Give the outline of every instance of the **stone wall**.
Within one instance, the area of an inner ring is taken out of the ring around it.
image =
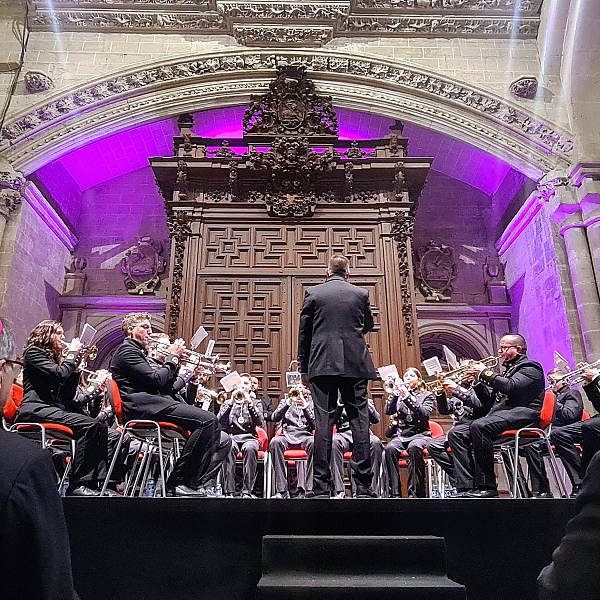
[[[415,252],[432,240],[453,248],[457,271],[457,276],[453,284],[452,302],[480,305],[488,302],[484,281],[484,267],[487,256],[498,257],[494,245],[495,239],[491,217],[491,198],[484,193],[436,171],[431,171],[419,205],[415,225],[413,244]],[[423,301],[423,296],[417,291],[417,302]]]
[[[575,362],[574,345],[576,349],[581,347],[580,340],[575,340],[579,344],[573,344],[568,319],[565,297],[561,291],[563,284],[567,290],[571,281],[562,281],[561,277],[568,278],[563,259],[559,265],[556,246],[563,243],[553,230],[545,204],[515,239],[500,255],[505,268],[506,281],[512,308],[513,330],[523,335],[528,342],[529,347],[528,356],[542,363],[546,371],[554,367],[554,354],[555,350],[570,361],[571,365]],[[577,316],[569,313],[570,319]]]
[[[76,254],[87,259],[88,265],[85,271],[88,277],[86,294],[93,296],[110,296],[127,295],[127,289],[124,282],[125,277],[121,272],[120,263],[126,251],[136,245],[140,238],[147,236],[163,244],[163,253],[168,265],[170,244],[163,199],[159,194],[151,167],[146,167],[93,187],[83,193],[82,209],[78,222],[79,245],[76,250]],[[157,296],[166,297],[166,287],[163,283],[157,292]]]
[[[16,339],[18,349],[22,348],[29,332],[39,321],[46,319],[60,319],[59,298],[62,291],[64,276],[71,257],[69,250],[52,232],[28,203],[24,202],[19,210],[13,214],[6,228],[1,251],[2,270],[7,273],[7,278],[3,280],[8,282],[2,298],[2,312],[11,322]]]

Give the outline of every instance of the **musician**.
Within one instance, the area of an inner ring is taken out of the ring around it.
[[[332,490],[330,466],[333,422],[339,394],[347,410],[353,435],[354,449],[351,464],[357,483],[357,496],[368,498],[376,496],[371,488],[372,473],[369,439],[369,425],[367,403],[367,381],[377,377],[364,337],[375,326],[367,291],[348,283],[349,273],[349,260],[341,255],[335,255],[330,259],[325,283],[310,288],[306,293],[300,317],[299,346],[298,362],[303,384],[307,386],[309,381],[315,408],[316,430],[315,435],[313,497],[329,497]]]
[[[314,440],[313,431],[315,427],[314,406],[309,391],[306,387],[302,386],[296,390],[296,396],[292,398],[287,393],[285,398],[272,413],[271,420],[275,423],[282,423],[281,434],[272,438],[269,445],[269,451],[274,472],[275,490],[274,498],[289,498],[286,464],[284,460],[284,452],[289,449],[301,449],[307,451],[307,489],[310,490],[312,486],[313,470],[313,448]]]
[[[336,432],[333,436],[332,443],[332,462],[331,466],[335,497],[340,498],[346,497],[343,478],[343,457],[344,453],[353,449],[352,438],[352,432],[347,414],[344,406],[338,404],[335,420]],[[379,489],[380,475],[383,453],[383,446],[382,441],[370,431],[370,449],[373,472],[372,488],[376,494]],[[378,424],[381,418],[372,399],[368,398],[369,423]],[[352,487],[352,495],[356,496],[355,485],[351,469],[349,471]]]
[[[580,392],[569,387],[567,380],[562,378],[565,373],[558,369],[553,369],[548,374],[548,381],[555,396],[555,407],[550,436],[551,443],[555,445],[555,451],[562,458],[565,449],[561,441],[560,448],[553,440],[563,440],[571,435],[573,428],[567,431],[567,436],[562,435],[562,430],[574,424],[581,433],[581,421],[583,410],[583,401]],[[543,457],[547,447],[541,441],[523,446],[521,451],[528,463],[533,495],[539,498],[553,498],[544,464]],[[572,469],[567,460],[563,458],[565,469],[571,480],[575,495],[581,484],[581,480],[578,470]],[[572,451],[578,454],[575,446],[571,444]]]
[[[600,449],[600,415],[596,414],[581,424],[581,443],[582,447],[581,468],[581,478],[585,475],[588,466],[592,458]],[[591,368],[583,363],[577,365],[578,369],[583,369],[581,375],[584,382],[583,390],[596,411],[600,413],[600,370],[596,368]]]
[[[469,469],[464,469],[461,463],[454,460],[453,454],[450,450],[452,436],[459,435],[459,432],[468,434],[471,422],[475,419],[485,416],[493,404],[493,399],[490,395],[484,404],[471,386],[472,382],[471,378],[463,377],[460,385],[452,379],[444,379],[442,383],[442,391],[436,395],[436,401],[438,412],[442,415],[453,415],[453,424],[445,439],[430,439],[427,443],[427,449],[429,454],[448,475],[452,487],[456,488],[457,495],[461,496],[466,492],[474,488],[474,483],[472,477],[473,469],[472,462]]]
[[[409,367],[404,374],[403,379],[395,389],[388,399],[385,411],[387,415],[394,415],[397,422],[397,427],[394,437],[386,446],[385,457],[389,479],[391,497],[401,497],[400,481],[398,462],[404,449],[408,452],[408,497],[413,498],[422,498],[426,497],[425,486],[425,465],[423,452],[431,435],[429,428],[429,416],[434,406],[434,394],[425,389],[420,371],[413,367]]]
[[[61,499],[56,488],[56,475],[49,453],[24,437],[5,431],[0,426],[0,579],[3,598],[12,598],[22,600],[78,600],[78,596],[73,587],[69,541]],[[13,337],[5,319],[0,321],[0,415],[8,399],[12,384],[20,368],[20,361],[16,360]]]
[[[469,472],[473,478],[476,488],[466,493],[466,497],[479,498],[498,497],[497,484],[494,469],[494,439],[505,430],[537,425],[545,391],[545,381],[542,365],[528,358],[525,338],[518,334],[507,334],[500,339],[499,355],[505,369],[503,375],[498,375],[482,363],[473,363],[467,372],[476,379],[475,391],[482,402],[489,402],[492,396],[494,403],[488,414],[472,422],[468,434],[450,436],[450,444],[455,462],[460,462],[462,468]],[[473,451],[473,464],[470,456]]]
[[[229,399],[223,403],[218,415],[219,422],[223,431],[227,433],[231,439],[231,447],[226,459],[224,467],[225,472],[224,491],[226,495],[233,495],[235,491],[235,463],[238,452],[242,453],[243,459],[242,470],[243,474],[242,487],[242,498],[255,498],[252,492],[255,483],[260,445],[256,431],[256,427],[266,428],[261,401],[250,396],[250,376],[243,373],[241,386],[235,389]]]
[[[263,408],[263,417],[266,423],[270,422],[272,421],[271,416],[275,409],[274,408],[273,403],[270,397],[261,395],[259,392],[259,381],[257,377],[251,375],[250,379],[251,389],[250,395],[254,398],[260,401]]]
[[[217,420],[214,414],[189,405],[163,392],[176,380],[185,346],[183,340],[176,340],[169,348],[169,352],[161,366],[153,368],[147,360],[147,347],[151,330],[150,315],[146,313],[128,313],[123,320],[122,327],[125,339],[112,358],[111,365],[112,375],[120,390],[126,419],[144,419],[173,422],[191,433],[167,481],[168,493],[177,496],[206,496],[206,490],[202,488],[197,489],[197,483],[209,470],[219,442],[219,429]]]
[[[67,495],[90,496],[99,496],[98,481],[106,471],[106,463],[109,457],[108,450],[108,428],[89,416],[81,413],[79,404],[74,401],[80,378],[79,368],[84,356],[84,350],[77,337],[68,345],[66,357],[62,357],[64,334],[63,326],[56,321],[46,320],[38,324],[31,332],[25,345],[23,377],[24,397],[15,421],[23,423],[52,422],[67,426],[72,430],[77,441]]]

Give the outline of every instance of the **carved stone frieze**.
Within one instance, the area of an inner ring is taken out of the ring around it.
[[[7,124],[2,131],[2,139],[11,141],[13,146],[20,140],[29,136],[42,126],[47,130],[48,125],[61,121],[61,126],[49,137],[45,132],[45,142],[64,136],[72,136],[82,127],[81,108],[105,104],[107,100],[123,95],[138,93],[141,88],[159,86],[165,81],[185,85],[201,76],[221,73],[230,79],[232,71],[251,73],[258,69],[272,69],[282,64],[303,65],[312,70],[346,77],[363,78],[368,85],[375,87],[374,82],[379,80],[389,89],[395,86],[403,93],[406,88],[419,91],[423,98],[431,101],[437,115],[440,111],[439,98],[448,103],[448,113],[454,104],[472,110],[482,122],[478,129],[479,135],[493,136],[494,143],[513,144],[523,154],[527,143],[534,142],[534,146],[565,157],[573,151],[573,138],[529,113],[488,94],[442,78],[422,73],[415,68],[399,67],[380,60],[366,57],[358,59],[332,53],[317,54],[299,51],[277,54],[270,52],[248,51],[167,65],[135,72],[104,81],[46,104]],[[225,84],[213,84],[207,92],[223,93],[224,86],[230,89],[253,89],[252,83],[229,81]],[[521,136],[522,141],[498,130],[497,122]],[[452,122],[464,126],[472,122],[453,112]],[[78,116],[77,122],[71,126],[63,120],[70,115]],[[123,111],[132,111],[130,103],[123,103]],[[112,107],[111,115],[115,115],[116,107]],[[90,122],[97,121],[92,113]],[[176,90],[173,94],[178,96],[182,93]],[[407,110],[410,102],[406,101]]]
[[[69,31],[92,30],[102,31],[133,30],[137,32],[186,31],[193,29],[195,33],[233,32],[240,44],[268,46],[286,44],[320,45],[337,36],[373,34],[395,36],[418,35],[460,35],[466,37],[532,37],[538,32],[540,0],[333,0],[329,2],[309,0],[284,1],[262,0],[64,0],[51,6],[44,0],[33,0],[29,23],[31,30],[50,30],[57,27]]]
[[[568,177],[555,177],[555,178],[545,181],[537,185],[537,190],[539,197],[542,201],[547,202],[554,196],[558,187],[563,186],[563,187],[569,185],[570,181]]]
[[[515,36],[522,38],[536,38],[540,20],[536,18],[527,19],[523,18],[517,21],[512,17],[442,17],[420,16],[416,17],[408,16],[389,17],[385,16],[355,16],[349,18],[342,27],[346,31],[366,35],[373,34],[380,35],[386,33],[401,33],[413,36],[432,36],[436,35],[451,36],[473,36],[477,34],[481,37],[496,37],[503,38]]]
[[[0,214],[7,222],[11,215],[23,201],[23,194],[26,185],[26,181],[22,174],[16,170],[7,162],[0,160]]]
[[[527,99],[534,99],[538,90],[538,80],[534,77],[523,77],[513,82],[510,86],[510,92],[517,97]]]
[[[417,9],[422,10],[433,9],[440,12],[493,10],[496,11],[511,11],[518,9],[521,13],[525,12],[536,14],[541,6],[543,0],[355,0],[355,8],[359,9],[380,10],[387,10],[391,9],[404,10]]]
[[[53,85],[52,79],[44,73],[35,71],[28,71],[24,76],[25,86],[28,92],[35,93],[43,92],[49,90]]]
[[[333,37],[333,26],[298,26],[266,25],[233,25],[234,36],[239,43],[246,46],[280,46],[291,47],[295,46],[314,47],[319,47],[329,42]]]
[[[20,192],[12,189],[5,188],[0,190],[0,216],[4,218],[7,222],[9,220],[11,215],[22,202],[22,196]]]

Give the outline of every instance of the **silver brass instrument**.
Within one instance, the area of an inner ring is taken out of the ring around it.
[[[552,389],[555,385],[560,382],[566,382],[570,386],[578,385],[587,381],[582,375],[583,372],[589,369],[600,369],[600,360],[590,363],[586,363],[582,366],[555,379],[555,384],[548,389]]]
[[[436,393],[442,393],[443,389],[443,381],[446,379],[450,379],[459,384],[465,376],[466,372],[470,369],[472,363],[476,362],[484,364],[487,368],[493,368],[497,366],[499,361],[499,356],[490,356],[479,360],[470,362],[450,371],[442,372],[438,373],[435,380],[429,382],[425,382],[425,386],[428,391],[432,391]]]
[[[227,374],[230,372],[231,364],[230,362],[225,363],[219,362],[219,355],[208,355],[188,349],[186,349],[180,357],[182,363],[186,364],[191,368],[201,367],[204,374],[211,375],[220,372]],[[159,352],[163,354],[169,354],[171,345],[162,342],[158,342],[156,347]]]
[[[197,399],[202,399],[207,398],[213,401],[218,405],[223,404],[227,398],[227,392],[224,391],[220,392],[213,390],[211,390],[203,386],[199,385],[197,395]]]

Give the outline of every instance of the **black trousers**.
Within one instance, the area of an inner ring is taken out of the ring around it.
[[[527,445],[521,448],[520,454],[525,457],[529,468],[529,474],[531,481],[531,491],[535,493],[550,493],[550,485],[545,467],[543,458],[547,451],[545,443],[540,442],[536,442]]]
[[[353,445],[351,435],[338,434],[334,434],[332,442],[332,477],[335,495],[344,491],[343,470],[343,456],[345,452],[353,450]],[[379,494],[380,476],[383,454],[383,445],[380,439],[370,432],[370,450],[373,470],[372,487],[373,491]],[[355,495],[355,483],[353,474],[350,468],[348,474],[351,484],[351,488],[353,496]]]
[[[314,404],[316,426],[314,448],[314,464],[313,490],[316,495],[326,495],[334,491],[331,473],[332,436],[336,409],[339,395],[346,409],[353,437],[353,455],[350,465],[358,486],[370,488],[373,474],[370,454],[369,423],[367,403],[367,379],[346,378],[338,376],[321,376],[310,379],[311,392]]]
[[[185,444],[181,454],[167,482],[168,487],[183,485],[194,487],[210,471],[212,462],[220,441],[220,430],[217,419],[214,414],[186,404],[182,403],[169,406],[153,416],[154,421],[168,421],[192,432]]]
[[[553,427],[550,434],[550,439],[551,443],[554,447],[555,453],[561,460],[572,485],[576,486],[580,486],[582,482],[581,463],[581,457],[580,452],[576,445],[582,443],[582,421],[561,427]]]
[[[430,456],[443,470],[448,475],[451,486],[457,486],[456,481],[453,455],[449,452],[450,445],[447,439],[429,439],[426,448]]]
[[[581,422],[582,440],[581,478],[583,478],[591,460],[600,449],[600,415],[596,415],[585,421]]]
[[[456,488],[459,492],[471,490],[475,489],[475,470],[473,454],[473,447],[470,430],[470,423],[457,424],[448,431],[448,443],[451,450],[451,457]]]
[[[494,454],[493,441],[505,430],[537,425],[539,418],[539,412],[531,409],[517,407],[509,410],[500,410],[472,422],[470,426],[470,435],[473,447],[475,474],[475,484],[477,488],[483,490],[490,489],[495,490],[497,485],[494,467]]]
[[[31,423],[50,422],[67,426],[72,430],[77,442],[72,464],[69,491],[79,486],[86,486],[94,489],[98,487],[98,481],[104,479],[107,471],[108,449],[108,430],[107,426],[88,416],[68,411],[49,405],[38,405],[34,412],[19,412],[16,422]]]
[[[415,498],[426,498],[425,483],[425,464],[423,451],[431,437],[419,434],[409,440],[403,441],[398,437],[391,440],[387,445],[385,449],[385,457],[389,479],[390,493],[391,497],[396,497],[401,496],[399,467],[398,463],[401,457],[402,450],[406,450],[408,454],[408,497]]]

